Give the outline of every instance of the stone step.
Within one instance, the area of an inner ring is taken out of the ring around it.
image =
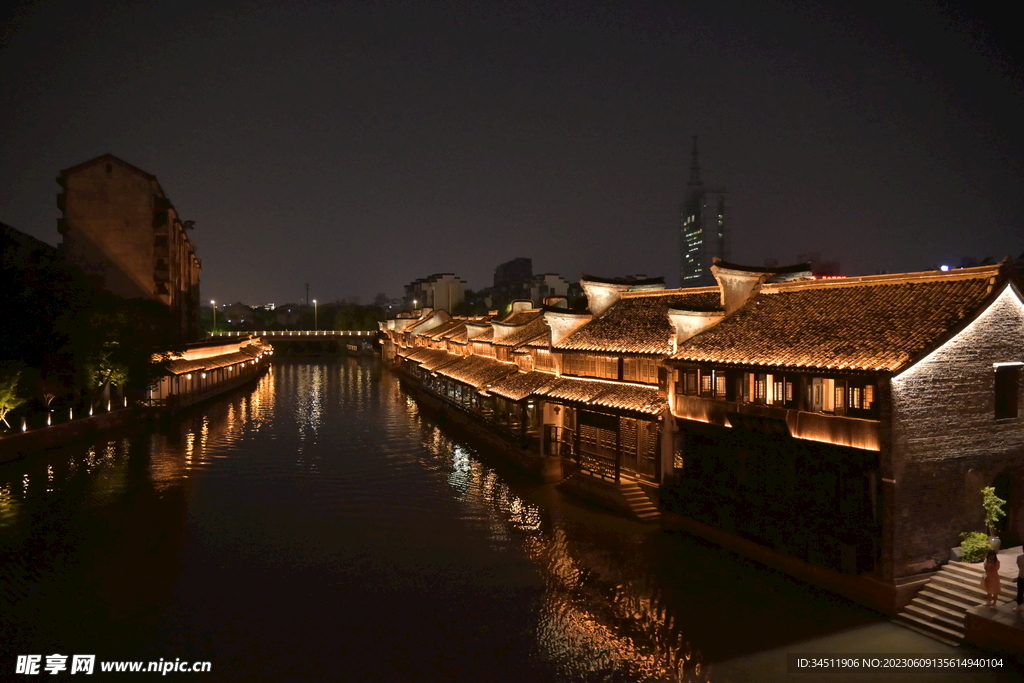
[[[914,598],[911,603],[940,615],[962,621],[966,613],[966,609],[959,607],[952,607],[940,602],[935,601],[931,595],[919,593]]]
[[[962,633],[965,627],[965,621],[963,613],[959,614],[938,613],[926,607],[915,599],[903,609],[902,614],[909,614],[921,619],[944,627],[954,631],[958,631]]]
[[[963,630],[955,630],[944,627],[919,618],[915,616],[901,612],[893,621],[894,623],[953,646],[961,645],[963,639]]]
[[[985,574],[982,565],[952,561],[943,566],[944,569],[948,568],[950,570],[963,572],[978,576],[980,580],[980,577]],[[1015,578],[1005,576],[1001,574],[1000,579],[1005,584],[1015,585]]]
[[[958,611],[962,614],[972,607],[977,606],[974,602],[969,600],[963,595],[957,591],[951,590],[933,583],[930,583],[920,590],[915,598],[920,598],[925,599],[935,604],[941,605],[949,609],[953,609]]]
[[[933,577],[932,581],[947,587],[951,590],[959,592],[966,597],[979,603],[984,602],[987,598],[986,592],[982,590],[979,584],[980,578],[977,580],[965,579],[951,573],[941,572]],[[1000,593],[1000,599],[1007,601],[1015,598],[1015,592],[1011,592],[1003,588]]]
[[[969,565],[951,562],[943,567],[942,571],[961,576],[968,579],[973,579],[976,583],[980,581],[984,574],[983,570],[973,565]],[[1000,576],[1000,581],[1004,590],[1011,589],[1015,591],[1015,581],[1005,576]]]

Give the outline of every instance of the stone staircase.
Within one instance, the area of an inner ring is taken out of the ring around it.
[[[558,488],[564,492],[641,522],[656,523],[660,521],[661,513],[649,496],[639,484],[623,476],[618,483],[598,479],[577,471],[558,484]]]
[[[964,621],[966,612],[969,608],[985,603],[986,595],[979,585],[984,574],[982,565],[951,561],[929,580],[913,599],[894,619],[895,623],[951,645],[959,645],[964,640]],[[998,605],[1014,600],[1016,595],[1016,587],[1012,579],[1001,576],[1001,591]]]
[[[660,520],[661,514],[657,507],[653,503],[650,498],[637,483],[623,480],[618,486],[621,491],[624,498],[632,513],[633,517],[642,522],[656,522]]]

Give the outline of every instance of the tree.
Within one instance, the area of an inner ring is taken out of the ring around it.
[[[996,525],[1001,518],[1005,517],[1005,513],[1003,509],[1006,501],[996,496],[994,487],[984,487],[981,491],[983,498],[982,504],[985,511],[985,523],[990,537],[996,536]]]
[[[23,367],[18,363],[9,361],[0,364],[0,420],[10,428],[12,426],[5,420],[8,413],[25,403],[26,399],[21,393],[19,383]]]

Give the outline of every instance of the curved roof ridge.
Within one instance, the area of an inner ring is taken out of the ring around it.
[[[691,294],[719,293],[721,289],[717,286],[666,289],[654,290],[635,290],[622,292],[621,298],[661,297],[667,297]]]
[[[1000,276],[1002,269],[1000,264],[990,265],[944,271],[922,271],[906,273],[882,274],[809,280],[800,280],[776,283],[767,283],[762,286],[761,293],[769,293],[775,291],[789,291],[807,289],[835,288],[891,284],[903,284],[952,281],[975,279],[983,279]]]

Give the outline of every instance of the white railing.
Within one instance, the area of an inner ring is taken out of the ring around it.
[[[248,335],[267,337],[308,336],[322,336],[326,337],[333,336],[362,336],[373,337],[377,335],[377,331],[354,330],[350,331],[320,330],[300,331],[276,330],[278,331],[239,331],[217,332],[209,333],[210,337],[232,337]]]

